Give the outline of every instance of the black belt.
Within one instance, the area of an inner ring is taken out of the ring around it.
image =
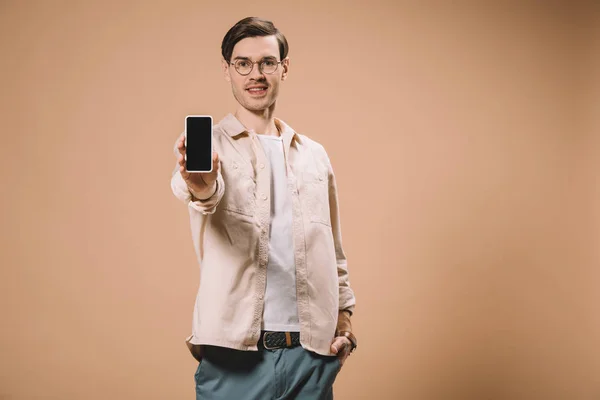
[[[300,336],[299,332],[288,332],[266,331],[261,331],[261,335],[257,346],[270,350],[280,348],[284,348],[295,347],[300,345]]]

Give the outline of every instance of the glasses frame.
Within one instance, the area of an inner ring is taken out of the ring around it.
[[[239,75],[245,76],[249,75],[253,70],[255,64],[259,64],[259,71],[262,73],[269,74],[269,75],[273,74],[278,71],[279,64],[280,64],[285,60],[280,60],[276,62],[276,66],[274,71],[272,72],[265,72],[260,64],[266,60],[262,59],[258,61],[254,61],[254,62],[248,59],[239,59],[235,61],[247,61],[251,63],[251,68],[249,72],[245,74],[244,74],[239,71],[235,65],[235,62],[230,62],[229,64],[234,66],[234,68]]]

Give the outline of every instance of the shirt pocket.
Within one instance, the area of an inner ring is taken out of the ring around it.
[[[222,201],[224,209],[231,212],[247,216],[254,216],[256,204],[255,194],[256,188],[256,183],[251,174],[251,167],[236,160],[225,164],[222,172],[225,185],[225,190]]]
[[[320,223],[331,227],[329,204],[329,198],[328,181],[327,176],[323,173],[305,171],[302,175],[302,187],[301,187],[306,211],[308,214],[310,221]]]

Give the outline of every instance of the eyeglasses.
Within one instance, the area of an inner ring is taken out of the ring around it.
[[[267,74],[273,74],[277,70],[278,66],[283,61],[278,61],[273,58],[267,58],[262,60],[254,62],[247,59],[238,59],[233,63],[230,62],[230,65],[234,65],[237,72],[241,75],[247,75],[251,73],[255,64],[259,64],[259,70]]]

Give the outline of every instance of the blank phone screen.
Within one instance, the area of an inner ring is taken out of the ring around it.
[[[187,137],[186,152],[186,171],[196,171],[201,172],[206,171],[210,171],[212,166],[212,118],[209,116],[186,116],[186,133]]]

